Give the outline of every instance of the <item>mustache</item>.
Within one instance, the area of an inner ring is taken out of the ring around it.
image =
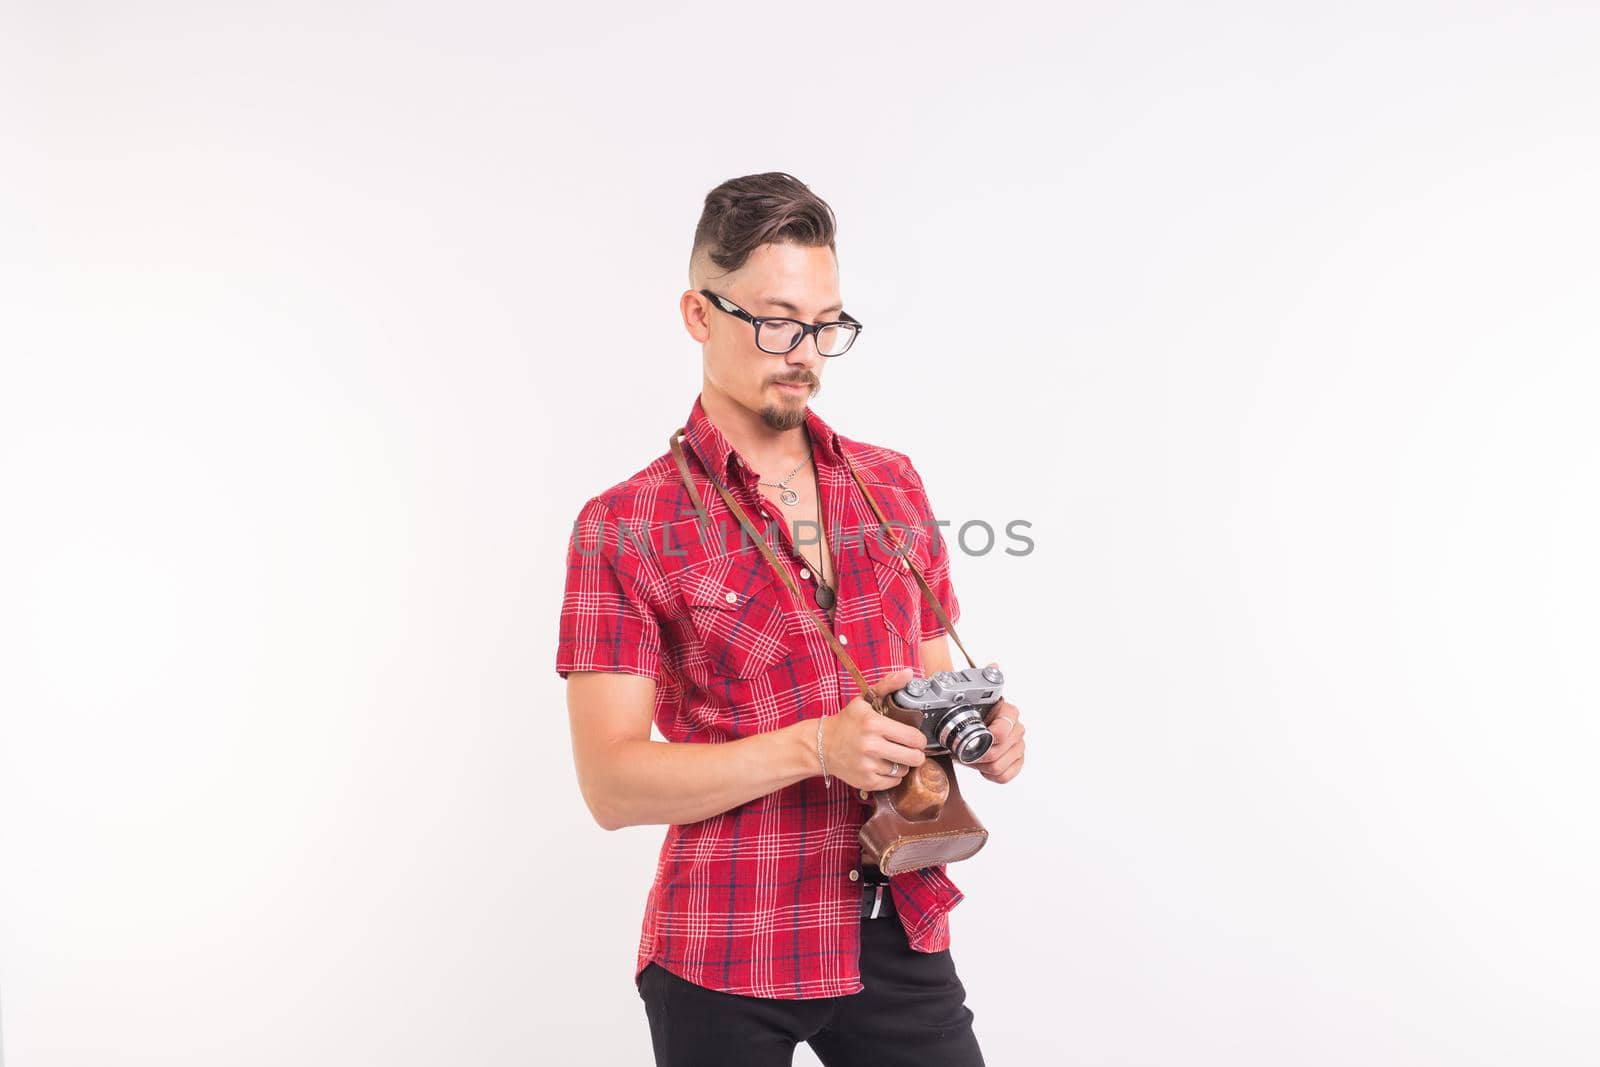
[[[805,372],[799,376],[783,377],[772,378],[772,382],[776,383],[804,385],[814,387],[819,384],[819,380],[817,376],[810,372]]]

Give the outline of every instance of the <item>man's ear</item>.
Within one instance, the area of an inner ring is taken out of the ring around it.
[[[703,345],[710,340],[709,310],[706,305],[705,298],[693,290],[688,290],[680,297],[680,310],[683,317],[686,329],[692,338]]]

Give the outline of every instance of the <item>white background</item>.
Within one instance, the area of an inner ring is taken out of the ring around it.
[[[0,52],[0,1017],[12,1066],[649,1063],[649,1032],[630,975],[661,827],[600,831],[576,791],[555,643],[567,530],[583,501],[661,454],[699,387],[699,354],[676,311],[701,198],[724,178],[769,169],[796,173],[837,211],[844,296],[870,330],[826,375],[816,409],[844,433],[911,453],[943,517],[1031,520],[1036,552],[955,559],[968,645],[1005,666],[1030,729],[1027,771],[1007,787],[969,779],[992,845],[951,872],[969,896],[953,914],[954,954],[991,1065],[1593,1065],[1600,1057],[1597,605],[1600,222],[1600,14],[1589,4],[723,5],[124,4],[6,4]]]

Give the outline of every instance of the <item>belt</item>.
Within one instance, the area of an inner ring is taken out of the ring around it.
[[[896,916],[888,877],[884,875],[878,867],[864,864],[861,868],[862,903],[861,914],[862,919],[881,919]]]

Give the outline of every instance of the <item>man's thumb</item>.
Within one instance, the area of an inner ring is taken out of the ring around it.
[[[875,696],[884,697],[905,686],[915,675],[914,669],[902,668],[886,675],[877,682],[868,687]]]

